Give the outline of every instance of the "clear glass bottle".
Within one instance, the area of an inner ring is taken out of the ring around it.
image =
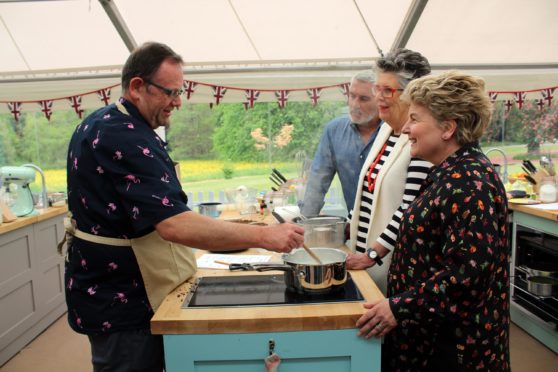
[[[556,179],[553,177],[544,177],[541,182],[539,189],[539,200],[544,203],[552,203],[556,201],[557,197],[557,192]]]

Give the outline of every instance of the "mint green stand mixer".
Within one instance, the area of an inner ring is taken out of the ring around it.
[[[22,166],[5,166],[0,168],[0,178],[2,186],[3,196],[4,200],[12,212],[18,217],[27,216],[32,216],[38,214],[38,212],[35,208],[32,192],[29,187],[29,184],[35,181],[35,171],[33,168]]]

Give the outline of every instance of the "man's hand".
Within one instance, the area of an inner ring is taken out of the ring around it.
[[[296,248],[301,247],[304,241],[304,228],[296,224],[288,223],[284,223],[282,224],[272,225],[264,228],[266,229],[262,243],[262,247],[269,250],[282,253],[287,253]]]

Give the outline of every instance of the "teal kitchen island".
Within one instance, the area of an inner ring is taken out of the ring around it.
[[[554,269],[558,266],[558,204],[547,204],[543,210],[535,206],[514,204],[510,202],[510,211],[513,212],[512,217],[513,226],[512,233],[512,258],[511,273],[512,277],[511,296],[511,320],[517,325],[556,353],[558,353],[558,295],[542,296],[532,293],[526,285],[528,273],[524,270],[534,264],[540,267],[551,265]],[[557,209],[547,209],[556,207]]]
[[[353,371],[380,371],[381,340],[377,339],[366,340],[357,336],[356,321],[364,312],[363,303],[384,297],[365,271],[350,271],[352,280],[364,297],[363,301],[266,306],[256,306],[252,305],[225,307],[182,308],[182,304],[189,293],[196,278],[214,276],[283,274],[276,271],[263,273],[253,272],[232,272],[214,269],[199,269],[195,276],[168,295],[151,320],[152,333],[164,335],[166,367],[168,372],[185,371],[195,371],[260,372],[265,370],[264,360],[272,351],[281,358],[279,371],[332,372]],[[254,254],[257,250],[250,250],[249,254]]]

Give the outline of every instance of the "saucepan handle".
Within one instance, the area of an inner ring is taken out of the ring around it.
[[[288,265],[284,264],[255,264],[257,265],[253,265],[254,269],[259,272],[270,271],[277,270],[279,271],[290,272],[292,271],[292,267]]]

